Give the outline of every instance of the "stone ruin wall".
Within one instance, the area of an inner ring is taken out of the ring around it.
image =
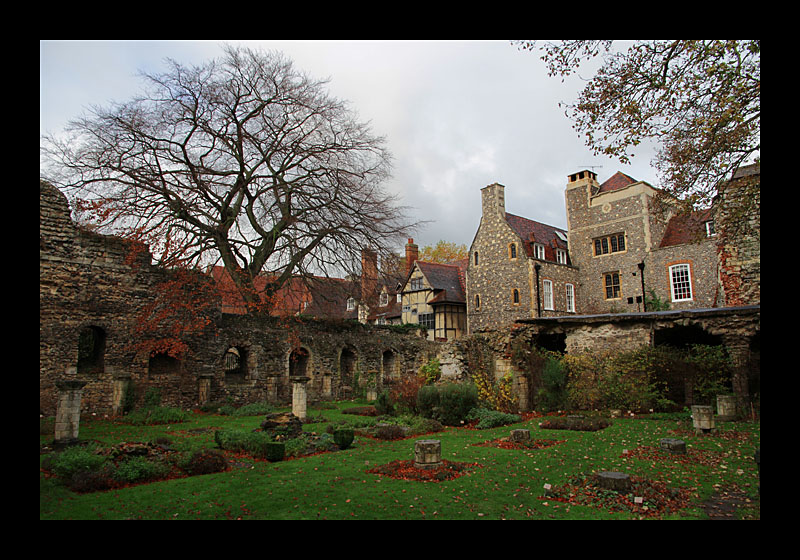
[[[133,388],[139,397],[151,386],[161,389],[162,403],[190,408],[208,400],[241,404],[272,398],[285,402],[291,401],[290,360],[292,349],[299,346],[310,354],[305,370],[309,401],[351,395],[354,371],[364,385],[370,383],[386,386],[399,376],[414,372],[436,354],[437,345],[415,335],[397,332],[389,328],[331,322],[299,321],[216,314],[212,327],[187,339],[190,349],[185,358],[155,368],[149,357],[132,348],[134,319],[153,298],[153,288],[168,277],[168,273],[151,265],[151,255],[145,251],[132,260],[131,245],[119,238],[97,234],[77,227],[70,217],[70,209],[64,194],[46,183],[40,181],[40,412],[54,414],[58,398],[57,381],[84,379],[81,408],[83,412],[110,413],[118,411],[124,391]],[[79,333],[87,327],[96,327],[105,334],[102,368],[91,373],[77,371]],[[223,357],[230,346],[244,349],[245,365],[242,376],[226,376]],[[344,348],[353,356],[350,379],[342,379],[341,358]],[[387,351],[392,371],[385,371],[384,356]]]

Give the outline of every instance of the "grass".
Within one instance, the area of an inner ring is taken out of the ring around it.
[[[554,494],[545,495],[544,484],[550,484],[554,491],[568,486],[569,481],[583,473],[616,470],[688,491],[689,501],[684,508],[658,517],[664,519],[707,519],[702,503],[716,494],[728,491],[744,492],[749,500],[736,514],[743,519],[760,519],[759,477],[753,455],[761,440],[759,423],[718,423],[718,434],[695,437],[688,415],[614,419],[610,427],[594,432],[542,429],[540,417],[492,429],[449,428],[435,434],[394,441],[380,441],[357,435],[350,449],[272,463],[239,456],[234,467],[225,472],[161,481],[101,492],[78,494],[64,487],[59,481],[40,472],[40,519],[149,519],[153,520],[220,519],[450,519],[635,519],[643,517],[642,512],[613,512],[601,502],[585,505],[552,499]],[[83,419],[79,439],[109,445],[125,441],[144,441],[166,436],[183,449],[214,448],[213,428],[256,429],[263,417],[192,413],[179,425],[131,426],[107,420]],[[415,439],[441,439],[443,460],[480,464],[463,477],[441,482],[419,482],[366,473],[371,468],[398,460],[412,459]],[[545,448],[518,450],[476,444],[505,437],[515,428],[529,429],[533,440],[558,440],[562,442]],[[341,401],[335,408],[309,409],[309,414],[328,422],[359,419],[340,411],[355,404]],[[685,440],[690,454],[682,458],[658,451],[660,438],[675,437]],[[325,432],[326,422],[304,425],[305,431]],[[50,442],[53,436],[40,435],[40,445]]]

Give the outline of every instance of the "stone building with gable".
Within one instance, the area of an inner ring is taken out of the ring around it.
[[[505,186],[495,183],[482,189],[482,218],[472,243],[466,279],[468,329],[470,333],[494,329],[521,319],[547,317],[652,311],[654,303],[667,304],[671,310],[710,308],[760,303],[760,222],[757,202],[746,233],[735,227],[738,237],[726,234],[734,229],[730,201],[743,199],[741,183],[753,184],[760,181],[759,164],[744,167],[722,188],[713,208],[682,214],[651,185],[619,172],[600,184],[594,172],[585,170],[569,175],[565,193],[567,226],[565,230],[505,212]]]

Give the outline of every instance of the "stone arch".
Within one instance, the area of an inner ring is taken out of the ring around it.
[[[298,346],[290,351],[288,355],[287,367],[288,377],[309,377],[311,372],[311,351],[302,346]]]
[[[356,381],[355,377],[358,369],[358,354],[356,349],[352,345],[348,344],[340,348],[338,363],[339,376],[341,385],[353,388]]]
[[[723,340],[721,336],[712,333],[699,324],[695,323],[690,323],[684,325],[676,324],[663,328],[655,328],[653,334],[653,346],[670,346],[674,348],[683,349],[687,348],[692,345],[699,344],[711,346],[723,345]]]
[[[225,383],[240,383],[246,380],[248,372],[248,347],[241,345],[235,345],[233,344],[228,346],[222,357],[222,363],[224,374]]]
[[[78,348],[77,375],[97,375],[103,373],[105,369],[104,360],[105,360],[106,342],[107,335],[105,330],[99,326],[91,325],[81,329],[78,338]]]
[[[400,362],[398,353],[392,348],[388,348],[383,351],[381,361],[382,378],[384,382],[399,379],[400,375]]]
[[[165,353],[156,353],[149,358],[148,365],[148,376],[152,377],[154,376],[178,374],[181,372],[182,361]]]

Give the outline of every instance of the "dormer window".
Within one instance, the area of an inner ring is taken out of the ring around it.
[[[567,254],[565,250],[561,249],[556,249],[555,254],[556,252],[556,259],[557,263],[562,264],[567,264]]]
[[[534,243],[533,245],[534,257],[537,259],[544,260],[545,258],[545,249],[544,245],[538,243]]]
[[[715,221],[712,220],[705,222],[706,233],[707,237],[712,237],[716,235],[715,226],[714,227],[714,222]]]
[[[352,298],[348,298],[347,303],[347,310],[350,311],[354,310],[355,308],[355,302],[354,298],[350,297]]]

